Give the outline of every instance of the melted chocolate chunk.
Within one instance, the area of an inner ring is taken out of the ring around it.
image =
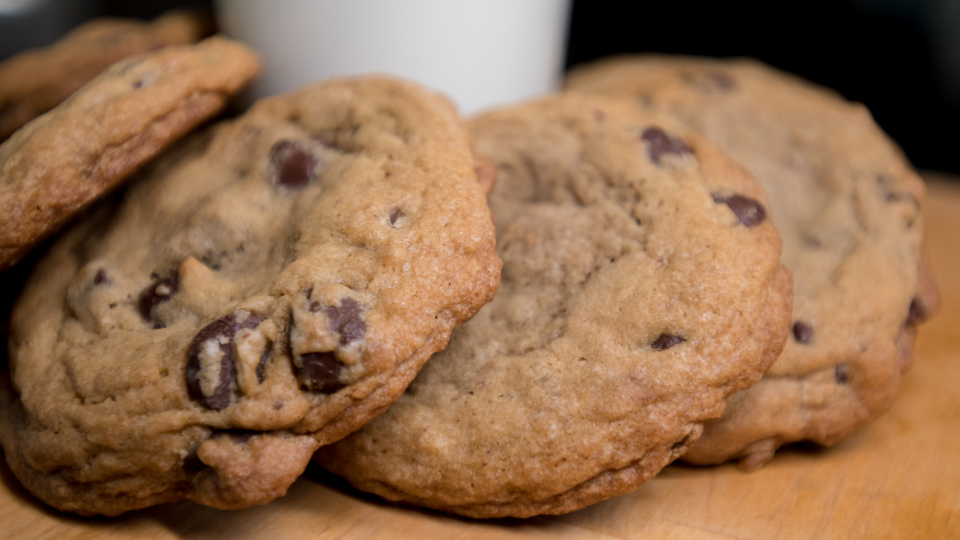
[[[235,355],[233,344],[236,333],[242,329],[255,329],[263,320],[262,316],[250,315],[240,324],[237,320],[237,314],[231,313],[216,320],[204,327],[193,339],[189,350],[186,371],[188,391],[190,397],[210,409],[219,411],[228,407],[232,401],[232,387],[236,378]],[[210,376],[208,370],[216,370],[217,384],[213,390],[205,394],[202,382],[205,376]],[[215,362],[209,356],[219,353],[219,360]]]
[[[312,180],[317,163],[315,157],[299,147],[295,142],[288,140],[280,140],[271,149],[271,159],[276,171],[275,183],[289,188],[298,189],[303,188]]]
[[[798,343],[807,344],[811,342],[813,338],[814,332],[813,328],[808,324],[803,321],[797,320],[792,327],[792,332],[795,339]]]
[[[155,328],[162,328],[161,323],[153,318],[152,313],[156,306],[168,300],[177,292],[179,284],[178,279],[178,273],[175,271],[168,277],[157,279],[141,292],[138,303],[139,311],[144,320],[155,323]]]
[[[256,328],[264,321],[263,317],[253,314],[249,314],[240,327],[244,329],[249,329],[251,330]]]
[[[687,153],[693,153],[691,148],[680,139],[672,137],[660,128],[656,127],[651,127],[644,130],[641,136],[642,140],[648,143],[648,155],[652,162],[659,165],[661,156],[665,154],[672,154],[681,155]]]
[[[713,194],[713,200],[717,203],[722,203],[727,205],[735,214],[739,222],[746,227],[752,227],[762,223],[765,219],[765,211],[762,205],[756,200],[736,194],[732,195],[723,195]]]
[[[652,343],[651,347],[655,350],[660,351],[668,349],[686,341],[686,338],[679,336],[666,334],[662,334]]]
[[[314,353],[307,353],[300,356],[300,367],[295,367],[295,374],[303,389],[305,390],[330,394],[334,393],[345,386],[339,379],[342,366],[336,359],[333,352],[316,352]]]
[[[360,316],[362,310],[359,304],[351,298],[344,298],[341,302],[340,306],[326,306],[322,308],[323,313],[329,318],[331,330],[340,334],[339,344],[342,346],[362,338],[365,333],[366,327],[364,322]]]
[[[835,367],[834,377],[837,384],[848,384],[849,380],[849,374],[847,366],[844,363]]]
[[[393,209],[389,216],[389,222],[391,226],[395,226],[398,220],[404,217],[405,213],[399,209]]]
[[[233,362],[233,356],[232,339],[238,328],[235,314],[229,314],[207,325],[192,340],[188,355],[188,361],[186,371],[187,377],[188,391],[191,398],[198,401],[205,407],[219,411],[230,405],[232,396],[231,387],[235,377],[235,370]],[[205,370],[218,369],[218,384],[211,394],[205,394],[202,388],[201,379]],[[217,366],[205,365],[201,357],[203,353],[209,354],[213,352],[212,347],[216,347],[221,355]]]
[[[102,268],[97,271],[93,280],[94,285],[99,285],[111,282],[110,281],[107,276],[105,269]]]

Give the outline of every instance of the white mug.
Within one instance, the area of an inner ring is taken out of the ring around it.
[[[251,92],[255,98],[292,90],[307,83],[336,76],[375,73],[391,74],[414,80],[450,96],[465,114],[497,105],[518,101],[557,89],[562,74],[570,0],[216,0],[219,25],[225,34],[247,43],[261,54],[264,67]]]

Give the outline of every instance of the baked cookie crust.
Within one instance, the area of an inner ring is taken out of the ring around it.
[[[881,131],[863,105],[848,102],[834,92],[748,59],[722,60],[652,55],[608,59],[573,70],[566,81],[569,89],[629,97],[638,109],[672,114],[688,127],[716,143],[758,177],[770,195],[771,217],[784,240],[783,262],[795,273],[793,332],[781,356],[759,384],[732,397],[722,419],[708,423],[703,436],[683,460],[706,464],[738,458],[746,469],[756,468],[771,458],[779,446],[804,439],[830,446],[869,424],[890,407],[898,391],[901,374],[910,367],[916,326],[928,317],[938,304],[936,288],[922,256],[924,185],[894,143]]]
[[[152,52],[167,46],[191,44],[208,35],[212,29],[212,17],[202,10],[180,10],[167,13],[150,22],[116,18],[98,18],[85,22],[48,47],[24,51],[0,63],[0,142],[34,118],[54,108],[112,64],[125,58]]]
[[[780,352],[789,330],[791,278],[779,261],[781,241],[766,216],[767,198],[757,181],[709,143],[620,102],[592,96],[565,95],[490,113],[470,121],[477,151],[495,164],[498,178],[488,199],[497,229],[498,251],[504,263],[500,289],[493,301],[453,334],[448,349],[434,356],[399,400],[386,413],[349,437],[316,453],[319,463],[358,487],[391,500],[479,518],[565,513],[635,489],[688,449],[701,433],[703,422],[720,415],[728,395],[755,382]]]
[[[57,241],[31,277],[11,316],[11,388],[0,418],[0,437],[13,472],[38,497],[63,511],[109,515],[185,497],[220,509],[263,504],[282,494],[305,467],[315,449],[343,437],[383,411],[401,393],[429,356],[445,346],[451,329],[473,315],[496,292],[501,264],[494,249],[494,227],[475,173],[469,134],[449,102],[412,84],[384,78],[329,81],[256,103],[246,114],[190,137],[149,165],[117,203],[107,202]]]
[[[230,97],[257,74],[259,63],[254,53],[239,43],[220,37],[212,37],[196,45],[169,47],[147,55],[129,58],[115,64],[75,93],[62,104],[26,125],[0,146],[0,215],[5,216],[0,228],[0,271],[13,265],[34,245],[60,227],[94,200],[117,185],[150,159],[194,127],[220,110]]]

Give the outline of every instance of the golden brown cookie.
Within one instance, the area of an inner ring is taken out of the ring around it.
[[[759,379],[781,350],[789,332],[791,279],[779,261],[781,241],[766,216],[767,198],[758,182],[711,144],[634,110],[629,104],[591,96],[566,95],[483,115],[470,123],[477,150],[496,164],[497,180],[489,201],[496,225],[498,251],[504,263],[500,289],[492,302],[452,334],[450,346],[430,360],[403,396],[384,414],[346,439],[318,451],[318,461],[359,488],[392,500],[480,518],[564,513],[633,490],[687,450],[701,433],[703,422],[721,414],[727,396]]]
[[[203,11],[172,11],[150,22],[116,18],[99,18],[85,22],[48,47],[21,52],[0,64],[0,143],[31,120],[55,107],[113,63],[128,57],[148,53],[167,46],[194,43],[209,33],[212,26],[210,16]]]
[[[28,124],[0,146],[0,213],[5,219],[0,225],[0,270],[12,265],[35,244],[58,228],[92,201],[121,182],[140,166],[192,128],[221,109],[229,98],[257,73],[258,61],[251,51],[239,43],[220,37],[212,37],[196,45],[166,48],[150,54],[120,61],[79,90],[62,104]]]
[[[795,290],[792,335],[783,353],[760,383],[732,397],[722,419],[708,423],[703,437],[683,459],[696,463],[711,463],[738,458],[747,469],[764,464],[780,445],[805,439],[829,446],[870,423],[890,407],[898,391],[901,373],[910,366],[914,329],[937,305],[937,293],[928,272],[921,272],[922,208],[926,189],[901,153],[873,121],[865,106],[844,101],[839,95],[751,60],[718,60],[648,55],[607,60],[576,69],[568,76],[567,88],[630,97],[639,110],[670,112],[686,126],[711,139],[756,175],[770,194],[771,217],[784,239],[783,262],[795,273]]]
[[[468,132],[449,102],[412,84],[381,78],[330,81],[258,102],[243,116],[191,137],[152,163],[115,205],[105,204],[61,238],[35,270],[11,316],[11,370],[16,396],[9,396],[0,421],[0,438],[14,474],[38,497],[59,509],[85,514],[114,514],[184,497],[222,509],[265,503],[281,495],[303,470],[316,447],[338,440],[384,410],[406,387],[430,355],[445,346],[451,329],[473,315],[496,292],[501,264],[495,252],[493,225],[475,172]]]

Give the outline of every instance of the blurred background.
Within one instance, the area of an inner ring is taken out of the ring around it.
[[[627,2],[608,0],[573,0],[566,60],[568,67],[610,54],[648,51],[716,56],[751,56],[834,89],[850,99],[863,102],[870,108],[879,124],[899,143],[917,168],[960,174],[960,96],[960,0],[807,0],[799,2],[688,0],[684,2]],[[105,15],[150,19],[173,7],[212,4],[193,0],[0,0],[0,60],[24,48],[47,45],[84,19]]]

